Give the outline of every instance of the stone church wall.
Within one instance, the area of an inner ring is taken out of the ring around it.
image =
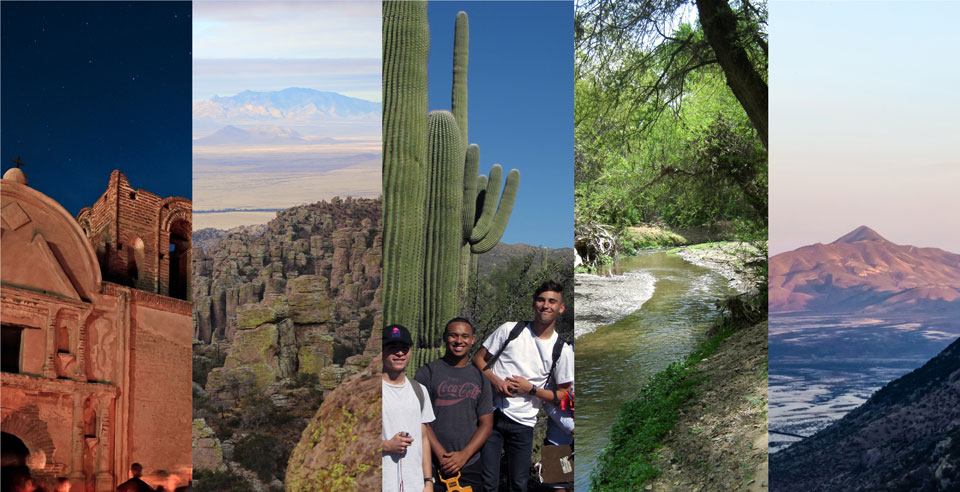
[[[106,193],[74,219],[57,202],[28,186],[22,170],[9,170],[0,182],[2,261],[0,268],[0,312],[4,333],[4,365],[0,398],[3,432],[20,440],[29,452],[25,459],[34,476],[46,483],[59,476],[68,476],[75,490],[112,491],[128,477],[129,466],[136,460],[144,465],[144,479],[154,486],[186,483],[191,473],[191,369],[192,321],[190,301],[168,297],[169,288],[160,272],[169,267],[170,233],[189,238],[191,213],[189,200],[178,197],[162,199],[142,190],[132,190],[122,173],[113,171]],[[129,250],[124,241],[136,248],[137,257],[117,254]],[[182,238],[174,247],[189,261]],[[181,290],[189,287],[189,278],[180,274]],[[138,273],[133,276],[128,259],[137,262]],[[169,473],[175,480],[163,479]]]

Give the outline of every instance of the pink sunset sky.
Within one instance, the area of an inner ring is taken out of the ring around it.
[[[864,224],[895,243],[939,248],[960,254],[960,86],[960,67],[956,62],[956,47],[960,45],[960,37],[953,23],[960,14],[960,3],[878,2],[772,2],[770,6],[770,255],[818,242],[827,243]]]

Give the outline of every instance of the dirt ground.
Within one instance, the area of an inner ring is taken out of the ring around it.
[[[665,445],[659,452],[662,475],[643,489],[652,491],[703,492],[734,490],[758,492],[768,490],[767,449],[767,323],[763,322],[735,333],[723,343],[717,352],[697,366],[706,380],[698,397],[682,411],[679,421],[666,439]]]

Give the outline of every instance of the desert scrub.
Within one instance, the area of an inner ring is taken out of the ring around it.
[[[229,471],[196,470],[193,477],[196,484],[194,488],[197,492],[245,492],[249,490],[250,486],[242,477]]]

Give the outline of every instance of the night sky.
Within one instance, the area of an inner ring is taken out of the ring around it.
[[[95,202],[106,188],[111,170],[118,169],[126,175],[133,186],[159,195],[191,197],[191,2],[3,2],[0,6],[0,32],[2,36],[2,66],[0,70],[0,118],[2,171],[14,167],[13,158],[20,156],[31,187],[59,201],[72,215]]]

